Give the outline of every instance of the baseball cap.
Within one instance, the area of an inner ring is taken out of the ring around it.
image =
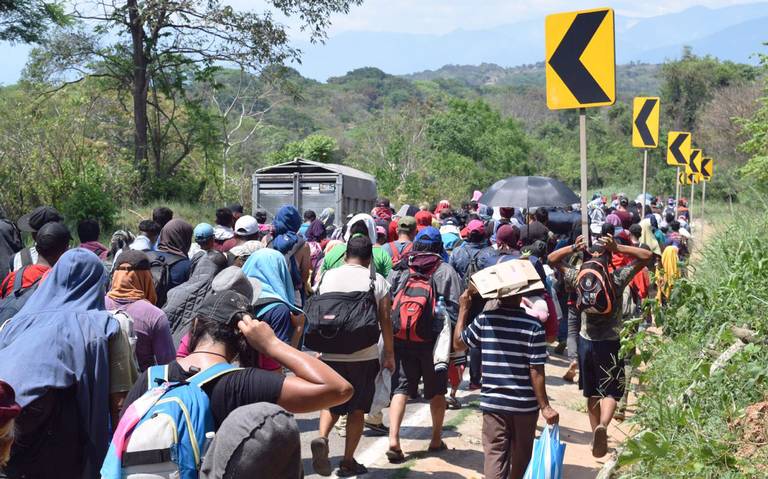
[[[245,296],[235,291],[229,290],[223,291],[212,291],[207,295],[198,309],[197,314],[220,323],[227,324],[231,324],[238,315],[244,313],[248,313],[250,302]]]
[[[241,236],[249,236],[257,233],[260,231],[258,222],[253,216],[249,215],[243,215],[236,221],[235,226],[235,233]]]
[[[57,222],[43,224],[37,232],[36,247],[41,254],[45,254],[59,250],[66,246],[72,239],[69,229],[63,223]]]
[[[485,233],[485,224],[480,220],[478,220],[474,219],[476,220],[471,220],[468,224],[466,228],[468,234],[475,232]]]
[[[0,429],[11,420],[17,417],[21,412],[21,408],[15,399],[15,390],[7,383],[0,380]]]
[[[431,226],[422,229],[415,237],[414,242],[424,243],[427,244],[442,243],[442,238],[439,231],[435,228]]]
[[[18,222],[18,226],[21,231],[32,232],[36,232],[45,224],[53,222],[60,222],[64,219],[57,210],[50,206],[41,206],[36,208],[31,212],[19,218]]]
[[[382,235],[386,236],[387,235],[387,231],[384,227],[379,225],[380,226],[376,226],[376,231],[377,235]]]
[[[401,230],[411,231],[415,230],[417,226],[416,219],[412,216],[404,216],[398,220],[397,224],[397,228]]]
[[[194,228],[193,233],[194,238],[196,242],[203,242],[208,240],[214,237],[214,229],[210,224],[206,223],[200,223]]]

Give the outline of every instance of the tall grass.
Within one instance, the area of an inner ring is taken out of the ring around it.
[[[170,202],[157,202],[142,206],[134,206],[122,208],[115,223],[115,229],[124,229],[136,234],[138,233],[138,224],[143,220],[152,218],[152,212],[154,208],[161,206],[169,207],[174,213],[174,218],[178,218],[183,219],[194,226],[199,223],[204,222],[213,224],[215,220],[215,212],[217,208],[224,205],[197,204]],[[111,236],[112,232],[104,232],[101,235],[108,240]]]
[[[639,399],[638,410],[633,419],[640,433],[627,441],[620,461],[622,478],[737,478],[762,477],[755,466],[768,458],[739,458],[736,452],[743,439],[736,424],[747,406],[765,399],[768,392],[768,348],[762,343],[748,345],[728,362],[725,367],[710,376],[710,369],[715,356],[702,350],[724,351],[736,340],[729,326],[745,326],[756,331],[759,339],[763,340],[768,332],[768,244],[764,237],[768,220],[756,211],[744,214],[733,215],[728,211],[714,211],[721,224],[717,234],[703,248],[701,258],[693,267],[692,274],[676,286],[667,309],[657,312],[657,321],[663,328],[664,336],[645,335],[640,344],[641,356],[648,361],[640,379],[643,392]]]

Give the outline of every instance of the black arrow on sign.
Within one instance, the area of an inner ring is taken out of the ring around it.
[[[679,165],[685,165],[688,161],[685,157],[680,150],[680,146],[687,140],[689,134],[685,133],[677,136],[673,143],[668,148]]]
[[[607,10],[582,13],[577,15],[549,61],[550,65],[579,102],[583,104],[604,102],[611,101],[608,96],[582,63],[580,59],[608,12]]]
[[[704,158],[703,160],[702,158],[701,169],[701,173],[707,177],[708,178],[709,178],[710,174],[707,174],[709,165],[713,159],[709,158]]]
[[[654,99],[650,99],[645,101],[635,121],[635,125],[644,145],[648,145],[652,146],[656,144],[654,140],[653,136],[648,128],[647,122],[649,117],[656,105],[658,100]]]
[[[691,156],[689,166],[693,173],[699,173],[695,163],[695,160],[701,152],[700,150],[693,150]]]

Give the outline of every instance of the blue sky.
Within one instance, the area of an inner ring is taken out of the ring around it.
[[[438,34],[460,29],[469,30],[483,29],[543,17],[550,13],[598,7],[613,7],[619,15],[631,17],[647,17],[676,12],[695,6],[716,8],[738,4],[759,3],[766,0],[632,0],[603,1],[584,0],[577,2],[570,0],[367,0],[360,6],[354,7],[348,15],[334,16],[330,36],[347,31],[379,31]],[[229,0],[232,4],[242,8],[255,5],[253,0]]]
[[[441,34],[460,29],[467,30],[480,30],[542,17],[554,12],[597,7],[611,6],[621,15],[629,17],[647,17],[680,11],[695,6],[717,8],[736,4],[757,3],[763,0],[633,0],[600,1],[586,0],[575,2],[570,0],[366,0],[362,5],[354,7],[348,15],[337,15],[333,17],[329,36],[350,31],[366,31]],[[7,84],[15,82],[18,78],[28,55],[29,46],[0,44],[0,55],[4,59],[0,77],[0,83]],[[261,10],[265,4],[263,0],[224,0],[237,8]],[[295,31],[293,36],[298,42],[306,38],[299,32]],[[285,19],[288,25],[294,24],[293,19]]]

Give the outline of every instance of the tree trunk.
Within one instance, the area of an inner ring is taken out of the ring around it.
[[[132,41],[133,77],[133,105],[134,127],[134,158],[135,166],[141,173],[143,182],[147,175],[145,159],[147,159],[148,135],[147,102],[147,59],[144,48],[144,39],[145,35],[143,25],[138,8],[137,0],[128,0],[129,27],[131,32]]]

